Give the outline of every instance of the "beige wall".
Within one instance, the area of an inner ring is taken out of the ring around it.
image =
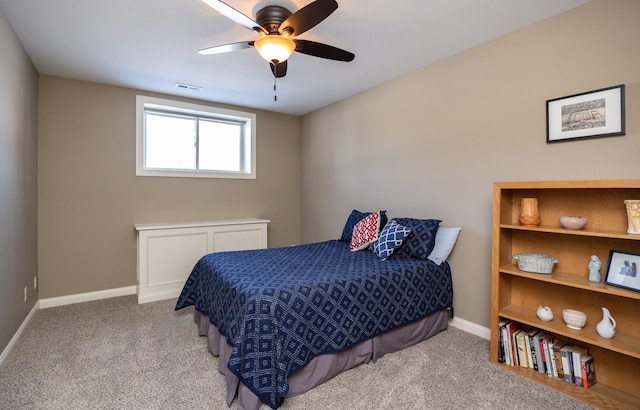
[[[135,104],[136,90],[41,75],[39,92],[38,173],[38,197],[40,298],[47,298],[136,285],[136,240],[135,223],[173,222],[255,217],[270,219],[268,239],[270,247],[291,245],[300,242],[300,133],[301,121],[299,117],[257,111],[257,180],[135,177]]]
[[[35,69],[19,42],[3,13],[0,10],[0,80],[2,87],[0,94],[0,353],[4,350],[38,299],[37,292],[33,286],[33,278],[37,271],[37,195],[36,169],[37,165],[37,95],[38,77]],[[28,290],[28,300],[24,302],[23,291],[26,286]]]
[[[487,327],[490,323],[490,272],[492,185],[494,181],[531,180],[616,179],[640,178],[640,52],[640,2],[636,0],[596,0],[590,3],[319,110],[303,118],[302,168],[303,242],[337,238],[352,207],[362,210],[387,209],[389,216],[438,217],[448,226],[461,226],[463,230],[450,261],[453,268],[456,316]],[[545,100],[615,85],[626,84],[626,136],[546,144]]]

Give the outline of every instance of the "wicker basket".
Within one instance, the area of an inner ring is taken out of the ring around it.
[[[526,272],[548,274],[552,273],[554,266],[554,264],[559,262],[559,260],[553,256],[541,254],[514,254],[513,259],[517,260],[519,269]]]

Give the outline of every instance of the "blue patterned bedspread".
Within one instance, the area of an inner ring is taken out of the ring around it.
[[[370,251],[350,252],[348,242],[329,241],[292,247],[216,253],[203,256],[193,269],[176,304],[176,310],[193,305],[195,309],[207,315],[233,348],[227,367],[263,401],[274,409],[281,405],[288,390],[288,378],[317,355],[345,350],[360,342],[453,305],[453,292],[449,265],[445,262],[440,266],[430,261],[409,258],[381,260]]]

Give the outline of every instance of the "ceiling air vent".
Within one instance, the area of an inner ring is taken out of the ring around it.
[[[176,83],[176,87],[179,89],[194,91],[200,91],[200,90],[202,87],[194,85],[192,85],[181,83]]]

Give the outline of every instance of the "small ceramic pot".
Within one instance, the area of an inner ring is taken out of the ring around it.
[[[537,310],[537,317],[543,321],[547,322],[553,320],[554,315],[553,314],[552,310],[547,306],[539,306]]]

